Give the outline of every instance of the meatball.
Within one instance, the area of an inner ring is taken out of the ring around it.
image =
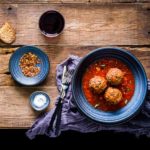
[[[104,96],[105,100],[111,104],[114,104],[115,105],[119,103],[122,99],[122,94],[120,90],[116,88],[109,87],[105,92]]]
[[[94,77],[90,79],[89,84],[89,86],[93,92],[99,94],[103,92],[107,86],[107,81],[104,77],[98,76],[94,76]]]
[[[123,77],[124,74],[123,73],[120,69],[116,68],[111,68],[106,75],[106,78],[108,82],[112,85],[117,85],[121,84]]]

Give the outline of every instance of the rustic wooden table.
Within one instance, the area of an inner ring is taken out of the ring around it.
[[[106,46],[114,46],[121,47],[130,51],[141,61],[146,71],[148,77],[150,78],[150,5],[150,0],[0,0],[0,26],[6,21],[11,22],[16,27],[17,35],[16,41],[11,45],[5,45],[0,42],[0,128],[26,128],[30,127],[39,114],[32,110],[29,103],[29,96],[33,91],[40,90],[47,92],[51,98],[52,102],[49,108],[50,110],[53,106],[58,93],[55,82],[55,70],[57,65],[71,54],[80,56],[84,56],[89,52],[96,48]],[[41,85],[34,87],[24,87],[14,82],[9,72],[8,67],[9,58],[16,49],[23,45],[35,45],[47,53],[51,62],[51,69],[47,79]],[[39,31],[38,22],[40,15],[45,11],[51,9],[55,9],[59,11],[64,15],[66,22],[64,32],[59,37],[52,39],[45,38]]]

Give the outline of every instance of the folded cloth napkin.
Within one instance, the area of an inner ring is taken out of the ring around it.
[[[47,130],[52,116],[55,109],[55,108],[38,118],[33,125],[25,134],[29,137],[27,138],[33,139],[38,135],[42,135],[44,134],[50,137],[56,137],[60,135],[61,131],[71,130],[78,131],[84,133],[95,132],[105,130],[109,130],[117,132],[125,132],[132,133],[138,136],[143,135],[150,136],[150,80],[148,80],[148,89],[149,89],[147,98],[143,107],[141,111],[138,115],[128,122],[126,123],[114,126],[107,126],[100,124],[98,124],[86,118],[84,115],[80,114],[75,105],[73,99],[71,89],[71,85],[69,85],[66,96],[63,102],[62,114],[61,119],[60,130],[57,136],[56,134],[55,136],[54,131],[49,131]],[[69,58],[57,66],[56,73],[56,78],[58,90],[60,90],[61,86],[61,79],[64,65],[66,65],[69,71],[70,70],[75,70],[76,67],[80,60],[80,58],[76,56],[70,56]],[[57,97],[56,104],[58,99]]]

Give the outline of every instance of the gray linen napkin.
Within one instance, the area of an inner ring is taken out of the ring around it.
[[[57,135],[54,134],[54,131],[47,131],[52,115],[55,109],[55,108],[38,118],[33,125],[26,133],[27,137],[31,139],[33,139],[38,135],[44,135],[44,134],[50,137],[56,137],[60,135],[61,131],[71,130],[78,131],[83,133],[96,132],[104,130],[109,130],[117,132],[126,132],[134,134],[138,136],[143,135],[150,136],[150,80],[148,80],[148,89],[149,89],[147,98],[143,107],[141,111],[138,115],[128,122],[126,123],[114,126],[107,126],[99,124],[96,123],[86,118],[86,117],[79,113],[73,100],[72,95],[71,89],[71,85],[70,84],[67,92],[66,97],[65,99],[64,99],[62,111],[61,122],[59,134]],[[63,62],[57,66],[56,73],[56,78],[58,90],[60,90],[61,84],[61,78],[63,70],[64,65],[67,65],[68,70],[75,70],[76,67],[80,60],[80,58],[76,56],[71,56]],[[57,99],[56,102],[57,104]]]

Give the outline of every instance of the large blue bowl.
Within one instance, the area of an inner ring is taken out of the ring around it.
[[[11,57],[9,63],[9,69],[11,74],[14,79],[15,80],[19,83],[23,85],[30,86],[36,85],[40,83],[45,79],[49,72],[50,65],[48,57],[43,51],[36,47],[32,46],[25,46],[23,47],[22,47],[16,50]],[[19,65],[20,58],[26,53],[29,53],[27,52],[31,52],[38,56],[38,57],[41,61],[40,65],[39,63],[38,66],[39,68],[40,66],[40,70],[39,74],[33,77],[27,77],[23,75],[25,74],[23,74]]]
[[[119,48],[99,48],[86,55],[81,61],[77,67],[74,74],[73,79],[72,85],[72,89],[74,100],[77,106],[82,113],[89,118],[97,122],[107,124],[115,124],[122,123],[128,120],[137,114],[139,111],[145,99],[147,91],[147,79],[146,74],[142,65],[139,61],[134,55],[129,52]],[[134,94],[132,98],[128,104],[122,108],[116,111],[113,111],[107,112],[95,109],[94,107],[89,104],[84,95],[82,88],[82,79],[85,69],[92,63],[97,60],[106,57],[111,57],[116,58],[124,62],[132,71],[134,76],[135,82],[135,90]]]

